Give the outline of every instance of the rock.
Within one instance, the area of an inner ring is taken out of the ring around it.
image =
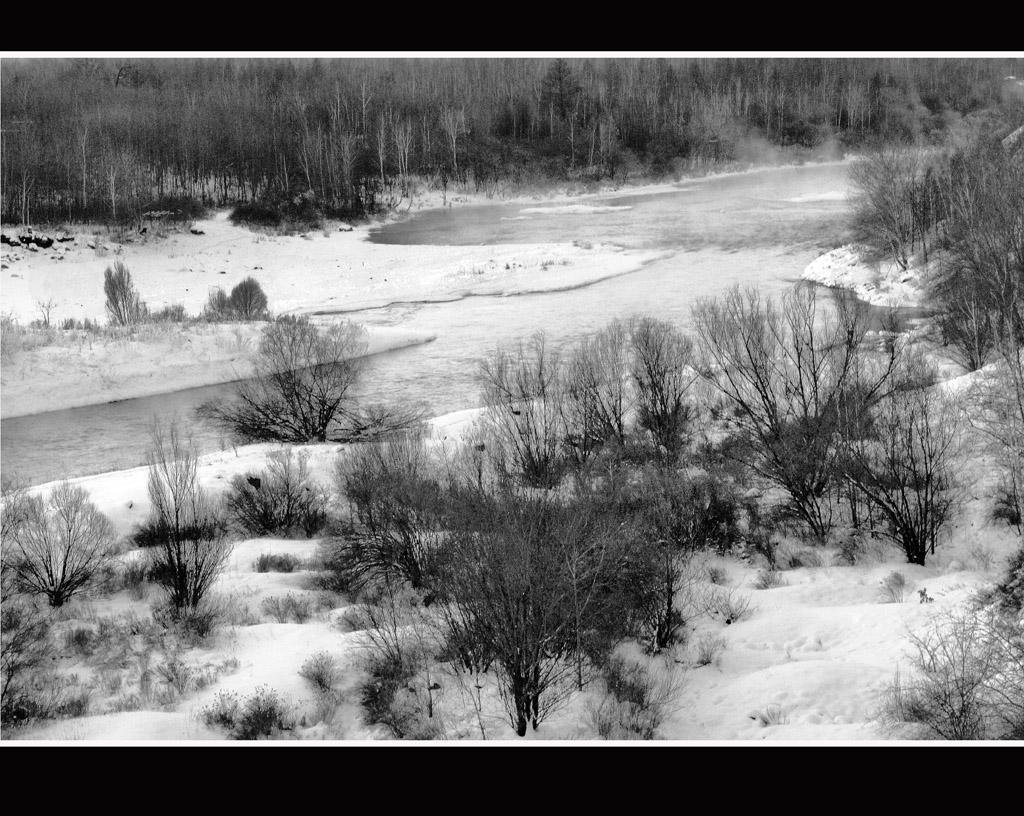
[[[196,235],[204,235],[205,233],[204,231],[193,226],[190,230],[191,234]]]

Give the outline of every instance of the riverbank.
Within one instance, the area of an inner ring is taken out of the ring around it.
[[[0,399],[0,418],[5,419],[142,397],[238,380],[250,376],[264,322],[230,324],[157,324],[145,326],[132,335],[114,333],[92,334],[82,331],[61,332],[51,344],[21,350],[4,366]],[[431,335],[395,327],[366,327],[367,356],[423,343],[435,339]]]
[[[254,277],[266,293],[274,314],[348,312],[412,301],[452,300],[472,295],[506,294],[567,289],[634,271],[660,253],[632,251],[609,245],[550,244],[454,247],[380,245],[367,240],[371,226],[334,225],[330,230],[299,235],[271,235],[232,225],[225,210],[195,225],[201,236],[183,230],[115,244],[85,233],[56,250],[4,249],[1,276],[3,312],[6,323],[0,385],[0,416],[7,418],[220,383],[244,376],[251,351],[258,345],[258,324],[146,326],[132,338],[74,331],[28,329],[30,322],[47,317],[51,327],[68,320],[105,322],[104,269],[119,260],[130,270],[134,285],[152,311],[179,303],[190,316],[200,314],[214,288],[229,290],[246,277]],[[372,354],[430,339],[391,327],[369,327]]]
[[[9,418],[223,383],[244,376],[258,340],[258,324],[146,326],[131,339],[120,336],[27,327],[44,319],[54,328],[67,320],[106,323],[103,275],[106,267],[119,260],[129,268],[136,289],[152,311],[180,304],[189,315],[200,315],[213,289],[229,290],[246,277],[255,277],[268,296],[270,308],[276,314],[346,315],[395,303],[454,300],[475,295],[507,295],[570,289],[631,272],[660,257],[659,252],[629,250],[610,244],[570,243],[485,246],[402,246],[371,243],[369,235],[382,221],[353,226],[333,222],[321,230],[288,236],[232,225],[226,209],[187,228],[165,229],[156,224],[143,235],[131,234],[119,242],[103,230],[79,230],[73,241],[57,242],[47,249],[1,247],[0,293],[5,324],[3,364],[0,368],[0,417]],[[459,191],[419,190],[408,206],[399,206],[389,220],[435,209],[513,203],[525,207],[596,209],[596,197],[625,193],[644,195],[673,192],[711,178],[750,173],[761,168],[747,168],[673,183],[602,187],[591,192],[569,187],[509,197]],[[371,354],[430,339],[386,326],[370,326]]]
[[[888,260],[872,262],[867,261],[863,250],[854,245],[846,245],[822,254],[805,268],[801,279],[827,286],[847,289],[860,299],[877,306],[906,307],[922,306],[925,301],[925,284],[933,270],[933,264],[912,264],[906,269],[900,268],[895,262]]]

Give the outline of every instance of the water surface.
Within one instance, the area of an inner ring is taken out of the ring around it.
[[[544,202],[472,206],[421,213],[371,232],[371,240],[384,243],[455,245],[538,242],[612,244],[634,249],[662,249],[663,257],[624,275],[565,291],[505,296],[478,296],[440,303],[409,303],[345,313],[347,317],[369,325],[398,326],[438,336],[433,342],[375,355],[358,390],[361,401],[423,403],[433,416],[479,404],[475,377],[479,362],[499,345],[509,345],[543,330],[552,346],[566,346],[615,319],[637,314],[650,315],[689,329],[691,307],[700,298],[717,296],[734,284],[755,285],[767,294],[780,295],[817,255],[848,240],[847,165],[832,164],[768,170],[683,183],[667,192],[586,197],[569,205]],[[224,430],[193,418],[194,408],[211,397],[231,392],[221,385],[108,404],[3,420],[0,424],[0,467],[31,484],[144,464],[153,417],[186,417],[200,450],[210,451],[232,444]]]

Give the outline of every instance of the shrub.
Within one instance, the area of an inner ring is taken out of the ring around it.
[[[112,267],[108,266],[104,274],[104,290],[106,297],[106,310],[112,324],[118,326],[133,326],[143,321],[148,313],[145,303],[141,301],[132,281],[130,273],[123,262],[117,261]]]
[[[221,607],[204,599],[197,606],[176,608],[172,603],[153,607],[153,621],[164,630],[174,632],[190,645],[199,645],[212,635],[225,616]]]
[[[213,704],[204,708],[200,715],[203,722],[210,727],[231,731],[235,728],[240,706],[237,695],[230,692],[218,692],[214,699]]]
[[[855,565],[863,552],[863,541],[858,531],[847,528],[836,532],[833,539],[838,551],[837,556],[839,562],[849,566]]]
[[[895,724],[911,724],[923,736],[950,740],[1019,739],[1024,735],[1024,639],[1017,619],[987,612],[960,609],[944,613],[924,632],[910,634],[910,640],[916,652],[911,661],[917,673],[905,684],[898,674],[886,691],[882,714],[883,720]]]
[[[788,718],[784,713],[782,706],[776,703],[771,703],[750,715],[751,719],[755,720],[761,727],[766,727],[787,724]]]
[[[270,738],[277,736],[293,727],[285,705],[276,692],[265,687],[258,687],[254,693],[243,701],[239,701],[236,695],[224,692],[218,694],[213,705],[204,709],[201,715],[203,722],[208,726],[225,730],[232,740],[254,740]]]
[[[51,716],[58,718],[75,718],[88,716],[92,701],[92,688],[82,688],[60,696],[53,707]]]
[[[12,574],[15,587],[29,593],[44,595],[52,607],[60,607],[74,595],[92,586],[109,564],[117,549],[112,524],[89,499],[89,494],[82,488],[64,480],[56,486],[45,500],[38,495],[24,498],[24,516],[18,523],[8,522],[12,527],[5,542],[5,566]]]
[[[333,657],[326,652],[317,652],[305,661],[299,671],[299,675],[310,685],[313,690],[319,694],[333,694],[341,678],[341,674]]]
[[[301,565],[301,560],[296,556],[289,554],[282,554],[262,553],[254,563],[254,569],[259,573],[275,572],[288,573],[294,572]]]
[[[170,304],[156,311],[150,313],[148,317],[150,322],[161,323],[183,323],[187,321],[188,317],[183,304]]]
[[[335,593],[344,594],[358,590],[364,582],[358,568],[358,563],[353,562],[353,553],[349,540],[343,537],[331,537],[319,542],[316,555],[320,570],[310,581],[309,588]]]
[[[685,443],[695,411],[687,396],[698,378],[693,365],[693,341],[669,323],[649,318],[632,320],[629,329],[633,358],[630,371],[637,397],[638,425],[651,435],[654,445],[664,447],[670,454],[679,451]]]
[[[697,642],[697,653],[696,662],[698,666],[719,665],[721,657],[721,653],[725,648],[727,644],[725,638],[706,633],[699,638]]]
[[[87,627],[73,627],[65,632],[64,637],[64,647],[76,654],[84,656],[90,656],[95,650],[97,639],[95,632],[91,629]]]
[[[572,350],[565,367],[565,390],[564,411],[566,452],[577,466],[583,465],[606,443],[613,440],[620,446],[626,442],[626,416],[631,403],[626,374],[628,366],[628,333],[625,325],[618,321],[614,321],[593,336],[583,337]]]
[[[797,569],[803,567],[822,567],[822,558],[818,550],[802,548],[779,547],[776,553],[777,565],[779,569]]]
[[[997,489],[991,515],[992,521],[1002,521],[1015,528],[1020,532],[1022,528],[1022,508],[1024,508],[1024,499],[1019,488],[1015,485],[1011,479],[1006,479]]]
[[[337,488],[348,498],[355,512],[356,527],[342,532],[333,549],[331,564],[345,573],[345,583],[356,584],[377,577],[394,577],[409,581],[414,588],[422,586],[434,568],[436,545],[445,503],[442,489],[435,477],[424,435],[418,432],[402,432],[362,445],[339,459],[335,472]]]
[[[271,617],[279,623],[286,623],[291,619],[300,624],[307,622],[312,615],[312,608],[309,599],[304,597],[298,597],[289,593],[283,598],[272,596],[264,599],[260,607],[261,612]]]
[[[145,598],[149,576],[149,566],[144,559],[136,559],[124,566],[121,572],[120,578],[121,588],[126,589],[134,600],[141,600]]]
[[[280,225],[282,220],[282,213],[275,207],[263,202],[247,202],[236,206],[232,211],[229,217],[233,224],[249,224],[270,227],[276,227]]]
[[[514,351],[500,349],[481,363],[478,376],[486,409],[483,420],[488,434],[487,446],[490,460],[498,472],[529,487],[553,488],[561,481],[566,465],[564,454],[565,425],[563,366],[560,356],[549,348],[543,333],[535,333],[527,344],[520,343]]]
[[[238,383],[233,399],[211,401],[200,408],[200,414],[229,427],[241,438],[248,441],[324,442],[339,430],[351,410],[351,390],[366,365],[362,357],[366,349],[363,328],[349,321],[321,328],[307,318],[280,317],[264,328],[255,360],[253,376]]]
[[[173,690],[179,697],[183,697],[194,685],[197,673],[195,668],[183,662],[179,657],[172,655],[156,666],[156,672],[168,688]]]
[[[50,636],[50,615],[29,599],[12,596],[5,585],[3,601],[0,605],[0,692],[0,722],[4,727],[21,725],[38,715],[38,704],[33,700],[31,678],[36,669],[49,663],[53,655],[53,646]]]
[[[905,598],[907,587],[905,576],[900,571],[892,571],[881,581],[880,588],[881,595],[884,603],[902,603]]]
[[[758,571],[757,575],[753,583],[755,589],[762,590],[786,586],[787,584],[785,577],[777,570],[773,569],[763,569]]]
[[[21,350],[22,342],[22,331],[11,313],[7,312],[0,315],[0,361],[5,365],[13,361],[17,353]]]
[[[740,539],[739,518],[739,505],[733,487],[718,475],[680,473],[676,467],[649,465],[645,467],[635,485],[636,501],[640,508],[643,521],[656,537],[664,540],[679,551],[690,552],[701,549],[712,549],[720,553],[728,552]]]
[[[415,675],[415,664],[405,655],[375,651],[368,656],[366,664],[367,677],[358,687],[358,699],[368,723],[385,725],[394,736],[400,739],[411,733],[413,717],[407,707],[396,705],[403,694],[407,693],[409,684]]]
[[[1005,574],[992,588],[982,593],[980,601],[985,604],[993,604],[1006,614],[1020,614],[1024,609],[1024,544],[1015,551],[1008,561]]]
[[[266,315],[268,304],[268,300],[259,283],[251,276],[244,279],[233,288],[228,299],[232,311],[240,320],[256,320]]]
[[[736,589],[726,590],[716,587],[712,587],[711,591],[707,594],[704,606],[707,613],[712,617],[721,617],[727,625],[739,622],[753,613],[752,601],[750,595],[740,595]]]
[[[272,534],[288,536],[302,533],[309,539],[325,526],[327,519],[327,496],[323,488],[310,478],[308,464],[309,454],[305,451],[296,456],[290,447],[269,453],[266,472],[250,473],[234,477],[225,497],[225,505],[229,514],[241,530],[250,535],[257,536]]]
[[[666,665],[659,671],[648,666],[613,655],[601,669],[606,693],[588,711],[592,726],[601,739],[654,739],[661,724],[675,710],[680,689],[680,676],[671,665]]]
[[[149,455],[148,493],[152,506],[151,518],[144,528],[146,537],[152,541],[149,562],[151,579],[162,588],[176,614],[198,609],[226,564],[233,546],[225,537],[226,523],[200,484],[198,477],[198,454],[194,446],[181,438],[175,422],[166,431],[157,424],[153,431],[153,446]]]
[[[204,309],[204,317],[209,320],[214,320],[221,321],[230,320],[232,315],[232,308],[229,296],[220,287],[216,287],[210,290],[207,303]]]

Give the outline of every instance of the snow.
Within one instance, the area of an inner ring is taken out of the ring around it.
[[[878,306],[920,306],[923,299],[922,283],[928,271],[926,266],[912,266],[904,271],[893,261],[883,261],[871,264],[865,261],[855,245],[846,245],[821,255],[808,265],[802,275],[802,279],[828,286],[849,289],[861,299]]]
[[[884,691],[899,668],[905,678],[910,670],[909,633],[921,631],[945,612],[967,604],[975,591],[994,580],[1017,542],[1008,529],[1000,530],[984,522],[986,499],[982,489],[958,519],[951,534],[924,566],[908,565],[897,550],[878,541],[856,566],[841,565],[834,550],[815,548],[823,564],[784,571],[781,587],[755,589],[759,563],[710,555],[705,563],[724,572],[723,586],[702,585],[703,591],[722,591],[750,601],[750,614],[732,623],[702,614],[688,624],[686,643],[673,650],[669,667],[678,685],[671,714],[659,729],[660,738],[679,743],[781,742],[798,744],[888,742],[901,739],[878,719]],[[91,716],[49,722],[12,736],[32,742],[71,741],[110,743],[222,740],[225,735],[203,724],[202,714],[224,692],[244,698],[262,688],[274,690],[301,723],[292,737],[350,743],[383,738],[381,730],[365,725],[354,699],[365,641],[341,624],[348,603],[342,597],[304,623],[278,623],[259,610],[264,599],[290,594],[316,599],[303,573],[256,573],[254,563],[261,553],[290,553],[301,559],[314,555],[317,541],[258,538],[238,542],[215,591],[224,602],[247,611],[248,624],[225,625],[210,644],[187,651],[182,658],[194,667],[229,665],[212,684],[159,711],[100,713],[110,702],[97,694]],[[75,479],[124,535],[149,514],[145,467]],[[330,722],[316,722],[316,698],[297,672],[304,662],[317,652],[328,652],[342,670],[343,700]],[[233,476],[261,468],[274,445],[263,443],[202,456],[199,479],[211,492],[223,491]],[[593,690],[574,696],[526,740],[597,739],[589,714]],[[435,704],[447,738],[480,740],[479,728],[465,694],[454,677],[443,676]],[[69,621],[86,621],[132,609],[145,617],[156,590],[145,601],[132,601],[124,594],[72,603]],[[478,410],[465,410],[431,421],[434,444],[448,446],[469,439]],[[490,677],[485,683],[483,720],[487,741],[519,741],[506,720]],[[342,445],[298,446],[308,456],[313,477],[327,485],[337,461],[352,448]],[[704,636],[722,638],[725,644],[716,663],[697,666],[696,647]],[[903,602],[892,603],[882,590],[883,579],[895,570],[907,578]],[[919,603],[920,590],[925,588],[934,603]],[[44,493],[50,484],[32,489]]]
[[[628,205],[607,205],[603,206],[595,205],[564,205],[556,207],[533,207],[523,208],[520,212],[531,214],[547,214],[554,215],[577,214],[586,214],[629,210],[633,208]]]
[[[897,669],[908,671],[908,635],[967,602],[976,590],[997,578],[1018,540],[985,521],[988,497],[979,491],[925,567],[907,565],[900,552],[880,544],[854,567],[840,564],[834,551],[819,549],[823,565],[784,571],[785,586],[756,590],[758,563],[709,556],[707,564],[724,570],[726,590],[751,601],[751,614],[733,623],[700,615],[688,624],[687,641],[670,655],[679,686],[672,712],[658,731],[663,739],[684,743],[782,742],[799,744],[887,742],[900,739],[877,719],[882,695]],[[265,235],[234,227],[222,213],[196,225],[206,234],[175,233],[117,245],[100,235],[110,250],[88,249],[84,235],[62,253],[3,251],[2,308],[24,323],[36,316],[39,300],[56,299],[54,318],[104,319],[102,280],[104,266],[121,258],[150,308],[181,302],[191,314],[201,310],[211,286],[229,288],[249,274],[259,279],[275,312],[306,312],[327,307],[341,309],[486,291],[565,287],[639,266],[648,255],[605,246],[402,247],[371,244],[366,226],[295,236]],[[222,692],[247,696],[262,687],[277,691],[300,723],[293,737],[351,743],[381,738],[381,730],[364,724],[352,690],[361,673],[362,636],[339,625],[348,601],[340,599],[304,623],[277,623],[258,610],[266,598],[290,593],[314,597],[302,573],[256,573],[253,563],[261,553],[290,553],[304,559],[315,552],[317,541],[260,538],[238,542],[215,590],[221,599],[249,612],[250,622],[223,626],[211,642],[181,655],[191,666],[221,666],[210,685],[158,710],[110,711],[112,697],[94,694],[91,716],[49,722],[2,736],[34,743],[160,744],[223,740],[224,734],[203,723],[202,713]],[[140,339],[78,340],[22,354],[16,365],[3,367],[3,417],[222,381],[243,374],[258,337],[258,323],[165,330]],[[850,288],[872,303],[916,304],[920,269],[898,274],[890,265],[866,265],[852,246],[826,253],[807,267],[804,278]],[[447,737],[480,740],[481,722],[488,741],[518,741],[501,708],[492,679],[485,680],[479,723],[457,678],[444,676],[436,711]],[[149,514],[145,467],[75,479],[124,536]],[[317,722],[314,696],[297,672],[305,660],[321,650],[334,657],[343,673],[344,700],[326,722]],[[275,444],[241,446],[202,456],[200,480],[210,491],[221,493],[234,475],[262,469]],[[575,695],[526,740],[597,739],[588,714],[592,691]],[[65,625],[131,611],[145,616],[154,597],[138,601],[124,593],[72,602]],[[448,446],[470,438],[478,408],[431,420],[434,444]],[[327,486],[346,445],[305,446],[313,476]],[[879,589],[882,579],[896,569],[907,578],[906,600],[887,604]],[[380,327],[370,336],[373,350],[430,339]],[[694,652],[702,636],[723,638],[719,660],[698,667]],[[918,603],[919,589],[926,589],[934,603]]]
[[[151,310],[181,303],[189,315],[200,314],[215,286],[228,291],[247,276],[254,276],[268,296],[271,311],[278,314],[335,311],[341,313],[404,301],[445,301],[472,295],[561,290],[629,272],[658,255],[613,246],[545,244],[467,247],[397,246],[370,243],[367,236],[374,225],[332,227],[299,235],[273,235],[232,225],[224,211],[196,224],[202,235],[181,231],[135,237],[121,244],[87,232],[68,244],[53,244],[57,249],[32,252],[3,245],[2,311],[23,325],[40,317],[39,304],[52,301],[51,325],[69,318],[105,322],[104,268],[120,259],[129,268],[134,285]],[[148,395],[233,380],[247,375],[258,340],[260,324],[199,325],[190,327],[149,325],[134,335],[89,336],[82,332],[59,332],[57,342],[20,353],[15,361],[3,367],[0,415],[4,418]],[[431,340],[431,336],[395,327],[368,327],[369,354]]]

